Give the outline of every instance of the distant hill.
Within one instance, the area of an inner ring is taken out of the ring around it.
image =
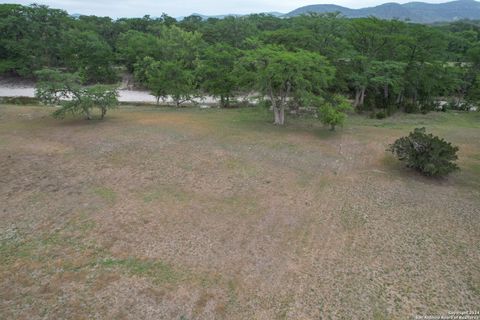
[[[480,19],[480,2],[473,0],[460,0],[451,2],[436,4],[417,2],[413,2],[404,4],[392,3],[387,3],[373,7],[358,9],[352,9],[336,5],[327,4],[311,5],[299,8],[285,15],[285,17],[290,17],[308,13],[319,13],[338,12],[344,16],[350,18],[356,18],[372,16],[383,19],[392,19],[409,20],[413,22],[426,23],[454,21],[464,19]]]
[[[200,17],[204,20],[206,20],[210,18],[223,19],[227,17],[237,17],[248,16],[248,14],[243,15],[241,14],[234,14],[214,15],[210,15],[212,16],[206,15],[195,13],[194,13],[189,16],[196,16]],[[260,14],[271,15],[277,17],[281,17],[285,15],[284,13],[274,12],[265,12]],[[187,17],[188,16],[182,16],[180,17],[175,18],[180,21]]]

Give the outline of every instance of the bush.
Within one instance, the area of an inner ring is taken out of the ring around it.
[[[346,112],[351,111],[352,109],[351,105],[345,98],[341,96],[336,95],[329,98],[330,99],[322,104],[318,109],[319,113],[319,118],[321,122],[327,125],[330,125],[330,130],[334,131],[337,125],[342,126],[346,118]]]
[[[425,128],[416,128],[409,136],[400,138],[391,145],[388,150],[392,152],[400,161],[405,161],[407,166],[416,170],[427,176],[443,176],[460,168],[453,162],[458,159],[457,154],[459,149],[443,139],[426,133]]]
[[[384,119],[388,116],[387,115],[384,111],[380,111],[376,113],[375,114],[375,118],[378,119]]]

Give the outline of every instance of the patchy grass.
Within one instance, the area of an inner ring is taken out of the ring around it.
[[[273,126],[271,116],[266,109],[205,110],[125,106],[108,114],[107,120],[90,122],[73,118],[62,121],[51,119],[45,107],[0,105],[0,283],[0,319],[128,318],[133,319],[296,319],[343,318],[376,319],[410,318],[416,315],[446,314],[450,310],[475,310],[479,302],[480,254],[478,249],[480,214],[480,128],[479,113],[433,113],[426,115],[396,115],[383,121],[352,115],[345,126],[332,133],[315,119],[288,117],[286,127]],[[385,150],[389,144],[420,125],[460,146],[459,171],[443,179],[428,179],[406,168]]]
[[[106,187],[95,187],[93,190],[94,194],[98,196],[104,200],[109,203],[114,203],[117,198],[117,194],[113,189]]]
[[[141,196],[144,202],[147,203],[155,202],[172,201],[184,202],[190,199],[192,197],[185,191],[178,187],[176,188],[172,186],[160,186],[154,188],[152,190],[142,193]]]
[[[180,273],[176,271],[170,266],[159,261],[149,261],[141,260],[136,258],[118,259],[107,258],[97,262],[96,265],[104,268],[108,271],[111,272],[116,269],[120,269],[128,274],[142,277],[146,277],[153,280],[155,284],[172,283],[178,281],[181,277]]]

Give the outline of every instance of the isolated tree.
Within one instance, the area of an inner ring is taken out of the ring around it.
[[[335,95],[324,100],[321,104],[318,110],[320,120],[323,123],[330,126],[330,131],[335,131],[336,126],[343,125],[346,118],[346,112],[351,111],[352,107],[350,103],[343,96]]]
[[[208,47],[203,53],[197,71],[197,73],[201,89],[211,96],[220,98],[221,107],[228,107],[230,104],[230,100],[234,95],[237,88],[237,76],[234,72],[235,61],[240,57],[240,51],[226,44],[216,44]]]
[[[68,114],[76,115],[80,114],[85,116],[88,120],[92,119],[92,110],[96,108],[100,110],[102,120],[109,109],[116,107],[118,104],[118,92],[116,87],[110,86],[100,85],[85,87],[81,85],[80,77],[76,74],[61,73],[60,71],[51,69],[46,69],[36,73],[38,80],[35,93],[37,98],[44,104],[59,107],[53,113],[54,118],[63,118]]]
[[[283,125],[285,122],[285,111],[288,101],[294,97],[299,100],[308,101],[311,96],[321,94],[323,89],[326,88],[334,76],[335,71],[324,57],[315,53],[301,50],[295,52],[287,51],[281,47],[268,45],[246,53],[246,55],[241,61],[236,70],[241,77],[241,81],[244,87],[258,92],[270,101],[274,114],[274,125]]]

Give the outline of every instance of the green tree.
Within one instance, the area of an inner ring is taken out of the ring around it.
[[[350,103],[343,97],[338,95],[334,95],[321,104],[318,110],[319,116],[320,121],[325,124],[330,126],[330,130],[334,131],[337,125],[343,125],[346,118],[346,112],[351,111],[352,107]]]
[[[72,29],[65,35],[67,44],[64,49],[64,56],[68,66],[74,71],[78,73],[86,82],[107,83],[113,82],[118,79],[113,65],[114,59],[114,55],[110,46],[98,35],[92,31],[81,31]]]
[[[7,72],[22,76],[31,77],[35,71],[45,67],[60,67],[62,64],[60,52],[64,44],[64,34],[71,24],[68,14],[64,10],[51,9],[46,6],[38,5],[25,6],[5,4],[0,4],[0,73]]]
[[[285,111],[288,101],[294,98],[300,100],[307,102],[317,95],[321,94],[322,90],[326,88],[334,77],[335,71],[324,57],[315,53],[301,50],[294,52],[287,51],[281,47],[268,45],[246,53],[246,55],[241,61],[237,69],[244,87],[259,92],[262,96],[266,96],[271,103],[274,114],[274,124],[282,126],[285,122]]]
[[[403,75],[405,67],[405,63],[394,61],[388,60],[383,61],[374,61],[371,63],[370,74],[370,81],[371,85],[375,87],[381,94],[383,102],[383,107],[386,109],[389,105],[393,103],[391,97],[392,99],[393,94],[398,95],[403,88]],[[399,102],[397,98],[397,102]]]
[[[118,59],[126,66],[129,71],[134,72],[134,64],[148,56],[157,59],[161,59],[161,48],[162,46],[159,39],[154,35],[132,30],[129,31],[120,35],[117,43]]]
[[[156,61],[150,57],[146,57],[141,63],[146,69],[142,72],[142,76],[146,81],[146,87],[150,90],[151,94],[155,96],[158,104],[160,99],[167,100],[170,96],[178,108],[183,103],[192,100],[196,92],[195,75],[193,71],[185,68],[181,62],[176,60],[168,61]]]
[[[478,75],[472,85],[469,91],[468,96],[468,101],[472,102],[477,104],[477,110],[480,111],[480,75]]]
[[[38,80],[35,95],[43,104],[60,107],[54,111],[53,116],[57,118],[63,118],[69,113],[74,115],[81,114],[85,116],[88,120],[92,119],[92,109],[99,108],[102,120],[109,109],[115,108],[118,104],[118,93],[117,88],[110,86],[99,85],[87,87],[81,85],[80,77],[76,74],[63,73],[57,70],[51,69],[45,69],[36,73]]]
[[[216,44],[206,48],[203,52],[197,71],[197,73],[201,89],[205,91],[209,95],[220,98],[221,103],[221,107],[228,107],[230,104],[230,99],[233,98],[238,85],[237,76],[234,72],[235,62],[240,57],[241,51],[226,44]]]

